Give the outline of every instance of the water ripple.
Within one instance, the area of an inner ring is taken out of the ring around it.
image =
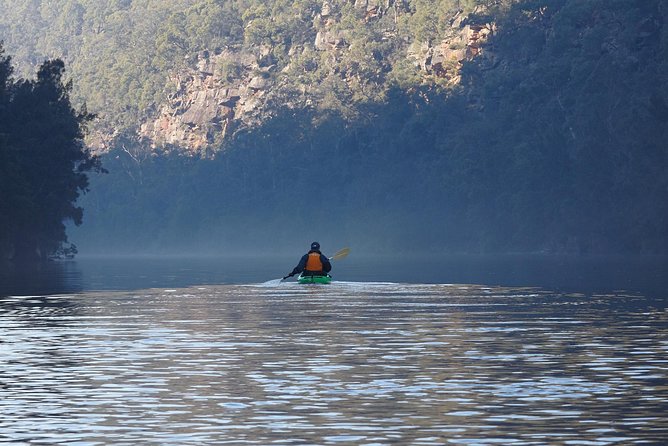
[[[433,445],[659,444],[668,439],[667,316],[665,301],[648,301],[636,295],[564,295],[531,288],[497,288],[462,285],[418,285],[342,282],[328,287],[269,284],[258,286],[223,286],[51,296],[0,298],[0,444],[134,445],[269,444],[400,444]]]

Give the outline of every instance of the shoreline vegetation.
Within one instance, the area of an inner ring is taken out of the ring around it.
[[[52,257],[68,257],[76,254],[76,247],[68,243],[64,221],[72,221],[76,226],[82,223],[83,209],[75,204],[81,193],[88,190],[88,172],[104,172],[99,157],[92,155],[83,143],[86,124],[95,117],[84,109],[75,110],[69,101],[73,83],[64,81],[65,64],[57,59],[44,62],[40,67],[34,80],[14,79],[11,59],[0,45],[0,188],[2,199],[0,203],[0,258],[21,263],[43,261]]]
[[[542,252],[562,254],[668,254],[668,12],[663,1],[598,0],[404,1],[375,2],[325,1],[230,1],[120,2],[96,9],[85,0],[59,0],[60,8],[21,9],[7,0],[0,0],[8,14],[0,21],[24,71],[41,54],[63,55],[74,80],[66,95],[88,103],[100,119],[85,124],[112,130],[104,153],[90,159],[109,170],[109,175],[92,175],[67,192],[72,208],[52,210],[52,239],[65,242],[62,219],[80,222],[85,208],[85,224],[66,229],[83,252],[225,252],[277,250],[303,245],[305,240],[340,241],[376,252]],[[157,121],[165,109],[193,132],[214,132],[202,152],[185,145],[162,145],[140,136],[142,124]],[[15,206],[10,200],[26,200],[25,178],[3,158],[3,185],[10,193],[1,225],[18,209],[33,212],[31,206]],[[217,108],[186,106],[187,93],[224,102]],[[199,57],[204,54],[239,56],[217,65]],[[23,216],[13,224],[26,229],[36,222]],[[58,247],[45,245],[40,251],[56,252]]]

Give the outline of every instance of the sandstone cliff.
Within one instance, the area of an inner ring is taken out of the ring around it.
[[[301,56],[309,51],[317,54],[309,60],[311,65],[317,65],[327,61],[329,73],[347,83],[360,82],[350,70],[341,68],[340,63],[351,50],[352,30],[342,27],[337,9],[340,5],[324,0],[318,14],[313,18],[312,41],[304,44],[295,43],[287,52],[287,61],[279,65],[271,58],[274,48],[266,47],[200,52],[194,66],[176,71],[170,74],[166,103],[161,105],[158,115],[141,124],[138,135],[153,147],[173,147],[193,153],[202,153],[219,144],[236,129],[256,125],[271,114],[272,103],[291,106],[304,106],[316,102],[315,92],[321,87],[312,80],[294,74],[316,70],[322,67],[309,67]],[[494,23],[480,23],[470,20],[469,16],[459,12],[452,18],[449,29],[442,33],[446,37],[436,42],[394,42],[401,53],[397,58],[409,61],[424,83],[439,83],[447,87],[455,86],[461,81],[460,70],[464,61],[479,58],[482,63],[491,68],[497,64],[493,51],[485,45],[496,30]],[[404,2],[389,0],[355,0],[354,5],[364,26],[370,26],[382,17],[391,17],[395,23],[401,15],[410,13]],[[381,39],[400,39],[396,32],[387,29]],[[375,90],[382,90],[385,85],[375,85]],[[388,71],[392,71],[392,64],[387,62]]]

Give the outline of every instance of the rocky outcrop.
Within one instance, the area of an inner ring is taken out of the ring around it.
[[[269,104],[272,99],[282,98],[281,104],[285,105],[287,77],[291,71],[312,72],[311,66],[292,63],[308,50],[304,45],[295,44],[287,52],[288,60],[279,68],[272,63],[272,47],[253,48],[254,53],[228,50],[214,54],[208,51],[201,52],[192,68],[172,73],[169,83],[169,93],[157,116],[141,125],[139,135],[154,147],[174,146],[192,153],[201,153],[224,140],[235,129],[260,123],[270,115]],[[493,23],[466,23],[467,17],[461,13],[453,18],[448,36],[440,42],[412,43],[406,55],[424,75],[444,80],[447,85],[456,85],[460,80],[459,73],[463,63],[474,58],[490,66],[495,65],[494,54],[485,45],[496,30]],[[350,31],[340,28],[339,23],[341,2],[324,0],[320,12],[313,19],[315,38],[309,47],[311,51],[331,53],[332,72],[337,73],[336,64],[350,47]],[[393,13],[395,22],[398,14],[408,13],[407,2],[400,0],[348,0],[359,12],[365,23],[375,20]],[[293,83],[290,88],[299,92],[301,104],[312,104],[314,99],[307,97],[312,88],[307,82],[297,86]]]
[[[333,31],[329,29],[332,22],[328,22],[324,30],[318,31],[315,40],[314,45],[317,50],[322,51],[341,49],[346,46],[345,32],[341,31]]]
[[[144,123],[140,128],[140,136],[149,140],[154,147],[170,145],[185,147],[192,152],[200,152],[208,146],[225,138],[232,125],[237,122],[251,124],[259,118],[259,109],[271,85],[268,74],[269,69],[260,67],[257,57],[251,54],[226,51],[216,55],[206,51],[199,54],[196,69],[183,70],[170,76],[170,84],[173,89],[167,98],[167,103],[163,105],[158,116],[152,121]],[[234,72],[234,77],[230,77],[230,71]]]
[[[445,79],[451,85],[459,83],[461,79],[459,74],[464,62],[476,59],[485,67],[490,68],[496,65],[497,61],[494,52],[487,44],[496,31],[496,25],[492,23],[464,23],[464,17],[460,15],[453,20],[452,30],[449,36],[435,44],[428,42],[415,42],[409,50],[408,55],[416,67],[426,74]]]

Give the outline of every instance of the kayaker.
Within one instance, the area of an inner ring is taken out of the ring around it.
[[[308,253],[305,254],[300,260],[298,264],[289,275],[286,276],[282,279],[286,279],[300,273],[305,276],[326,276],[331,270],[331,264],[329,259],[320,252],[320,244],[317,242],[313,242]]]

